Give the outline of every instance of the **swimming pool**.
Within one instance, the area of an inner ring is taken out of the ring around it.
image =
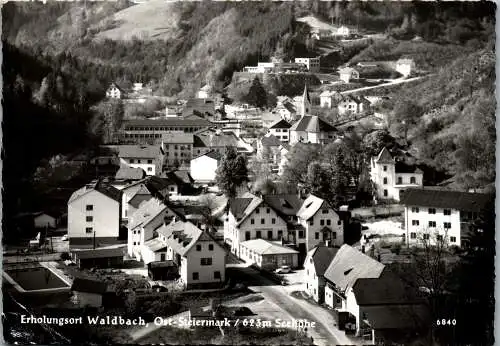
[[[36,267],[8,269],[4,270],[4,277],[13,284],[18,290],[26,292],[43,291],[56,291],[69,289],[69,285],[62,279],[48,268],[41,266],[34,266]]]

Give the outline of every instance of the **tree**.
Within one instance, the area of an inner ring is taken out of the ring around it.
[[[254,183],[252,189],[254,194],[259,194],[263,195],[272,194],[276,193],[277,187],[275,183],[269,178],[258,178]]]
[[[248,93],[245,98],[245,101],[249,104],[258,107],[262,109],[267,105],[267,93],[258,77],[255,77],[250,88]]]
[[[214,229],[216,220],[217,219],[214,213],[217,209],[218,206],[215,199],[212,195],[206,195],[201,198],[200,205],[201,205],[200,212],[202,216],[202,221],[205,225],[207,230],[211,230]]]
[[[400,134],[402,133],[406,143],[408,140],[408,133],[409,129],[415,126],[420,118],[424,112],[423,108],[411,100],[401,100],[396,103],[394,111],[394,118],[396,127],[396,131]]]
[[[282,177],[282,182],[293,185],[303,185],[307,184],[308,180],[307,176],[309,164],[314,161],[316,161],[320,153],[320,148],[318,145],[297,143],[287,155],[288,161],[285,167]]]
[[[234,147],[227,147],[225,152],[216,171],[216,182],[222,192],[223,191],[227,197],[232,198],[236,196],[237,190],[242,184],[248,181],[248,176],[247,161],[243,154],[238,154]]]
[[[363,138],[361,146],[363,152],[365,156],[365,161],[368,163],[373,156],[377,156],[384,147],[388,147],[389,149],[394,145],[395,141],[393,137],[389,133],[387,130],[377,130],[368,134]]]
[[[116,137],[123,120],[124,114],[124,109],[122,101],[119,99],[110,99],[101,102],[93,107],[94,115],[91,124],[90,132],[101,138],[106,143],[111,143],[116,141]]]

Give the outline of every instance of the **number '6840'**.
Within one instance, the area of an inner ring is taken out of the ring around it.
[[[451,325],[455,326],[457,322],[456,323],[456,319],[438,319],[436,323],[438,327],[439,326],[442,326]]]

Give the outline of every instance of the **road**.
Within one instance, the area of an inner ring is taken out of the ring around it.
[[[421,79],[422,78],[428,76],[423,76],[421,77],[417,77],[406,79],[397,79],[390,82],[381,84],[374,86],[369,86],[356,89],[349,90],[341,92],[340,94],[344,95],[353,93],[361,91],[369,90],[388,86],[406,83]]]
[[[324,308],[294,297],[290,295],[290,288],[276,284],[268,279],[261,276],[259,272],[251,268],[246,268],[238,267],[238,279],[254,292],[259,293],[269,302],[276,305],[290,316],[296,319],[305,319],[316,322],[316,328],[310,328],[307,332],[309,336],[312,336],[316,345],[352,345],[356,344],[341,331],[334,327],[336,323],[332,314]]]

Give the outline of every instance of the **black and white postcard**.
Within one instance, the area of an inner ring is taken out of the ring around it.
[[[493,345],[495,304],[496,51],[496,6],[495,2],[323,1],[168,1],[162,0],[50,1],[10,1],[2,3],[2,326],[5,345],[96,345],[121,344],[214,345],[408,345],[412,346]]]

